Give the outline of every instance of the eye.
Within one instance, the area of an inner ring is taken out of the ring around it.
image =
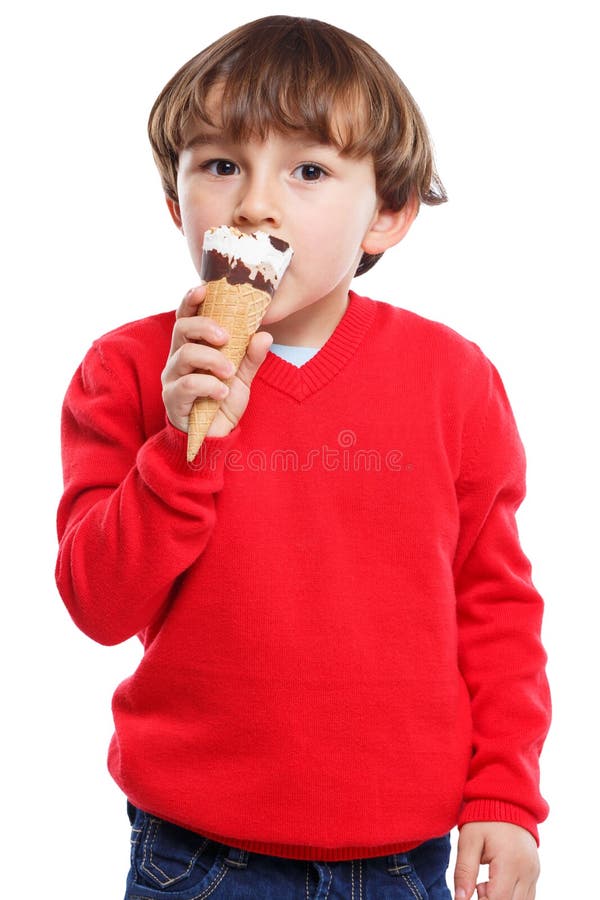
[[[307,182],[318,182],[328,175],[323,168],[316,164],[312,163],[306,163],[297,167],[294,171],[293,176],[298,179]]]
[[[203,164],[202,168],[214,175],[221,176],[230,176],[238,173],[239,170],[236,164],[226,159],[217,159],[215,160],[211,160]]]

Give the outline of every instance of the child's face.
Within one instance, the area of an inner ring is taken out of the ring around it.
[[[200,272],[203,234],[210,227],[220,225],[235,226],[246,232],[261,230],[285,240],[294,248],[293,260],[262,322],[279,339],[274,326],[293,314],[295,323],[323,320],[323,331],[331,330],[328,320],[342,314],[346,304],[348,288],[361,256],[363,240],[377,219],[379,205],[372,158],[355,159],[343,157],[333,145],[318,144],[310,135],[271,133],[266,141],[254,140],[238,144],[225,139],[219,130],[201,123],[189,129],[185,146],[179,157],[178,184],[178,204],[168,200],[173,217],[186,236],[195,268]]]

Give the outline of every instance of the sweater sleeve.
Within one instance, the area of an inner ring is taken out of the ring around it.
[[[472,821],[505,821],[527,828],[538,841],[537,824],[546,817],[548,808],[539,791],[539,756],[550,722],[550,699],[545,673],[546,656],[540,638],[543,603],[531,580],[531,567],[520,546],[515,514],[525,495],[525,454],[504,389],[496,369],[486,360],[487,369],[484,386],[465,425],[462,470],[457,486],[461,526],[454,567],[457,602],[459,665],[470,695],[473,727],[472,752],[459,825]]]
[[[236,443],[238,428],[224,438],[206,438],[203,450],[192,467],[186,463],[186,435],[168,424],[146,440],[139,400],[126,387],[127,380],[108,368],[99,347],[94,345],[71,381],[63,407],[61,433],[65,490],[59,506],[57,521],[59,549],[56,571],[57,585],[68,611],[79,628],[100,644],[117,644],[148,628],[161,614],[169,601],[178,578],[200,556],[210,537],[215,521],[215,495],[222,488],[226,453]]]

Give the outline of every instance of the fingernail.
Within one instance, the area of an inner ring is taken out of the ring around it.
[[[458,888],[455,893],[455,900],[466,900],[467,895],[465,889],[463,888]]]
[[[220,338],[224,338],[227,336],[227,332],[222,328],[218,326],[215,326],[213,330],[214,333],[216,337]]]

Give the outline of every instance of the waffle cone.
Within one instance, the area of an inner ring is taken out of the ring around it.
[[[252,335],[257,331],[271,299],[268,293],[258,290],[248,283],[232,284],[224,278],[208,283],[205,299],[199,311],[203,315],[212,319],[225,328],[230,336],[228,343],[221,348],[224,355],[234,364],[236,372],[244,356]],[[195,400],[189,417],[187,455],[188,463],[194,460],[221,403],[210,397],[202,397]]]

